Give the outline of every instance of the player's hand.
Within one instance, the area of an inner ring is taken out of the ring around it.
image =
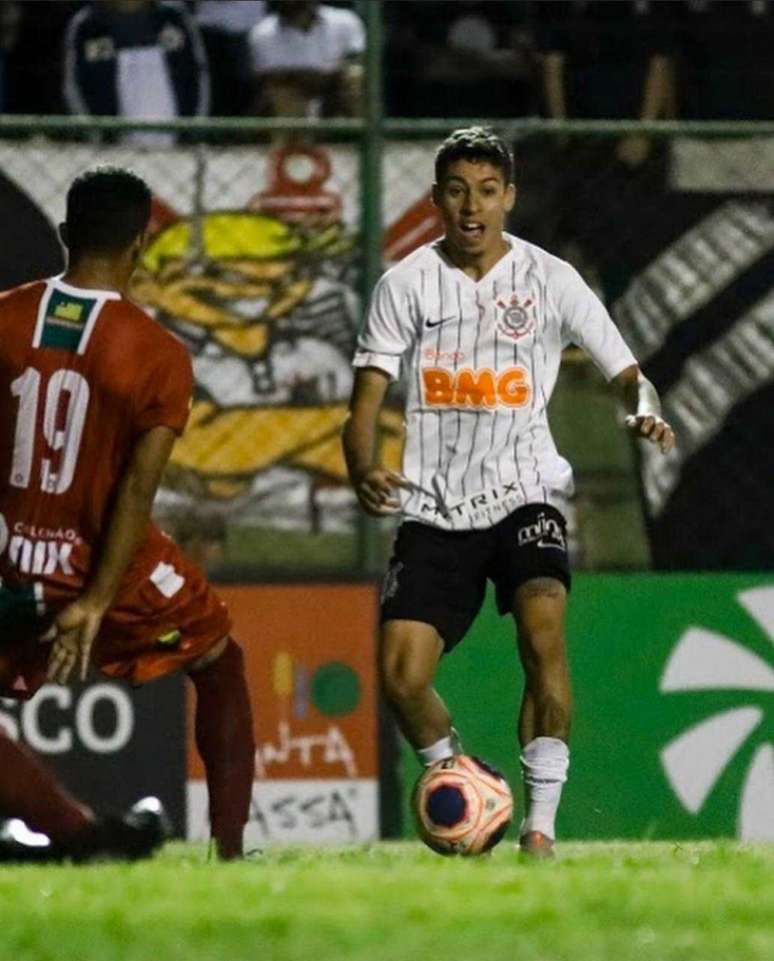
[[[667,454],[675,445],[675,435],[670,425],[659,416],[654,414],[648,415],[630,415],[625,418],[625,427],[633,434],[639,438],[643,438],[659,445],[662,453]]]
[[[354,484],[354,489],[359,502],[365,511],[373,516],[383,516],[397,513],[400,508],[400,501],[396,493],[397,488],[408,488],[408,482],[404,477],[386,468],[376,467],[367,471],[360,480]]]
[[[106,608],[84,596],[64,608],[59,614],[45,637],[53,641],[47,669],[47,680],[53,683],[66,684],[77,664],[80,680],[85,680],[88,670],[93,643],[98,633]]]

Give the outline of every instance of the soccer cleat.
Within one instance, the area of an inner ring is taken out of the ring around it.
[[[171,831],[167,815],[160,801],[153,797],[147,797],[137,802],[122,816],[111,815],[99,818],[73,838],[58,846],[58,853],[62,859],[68,858],[78,862],[106,860],[136,860],[149,857],[170,835]]]
[[[526,857],[532,859],[552,859],[555,857],[554,844],[554,840],[541,832],[532,830],[526,832],[520,836],[520,853]]]
[[[24,822],[18,819],[9,819],[0,823],[0,863],[59,863],[69,860],[79,863],[108,860],[130,861],[148,857],[170,836],[170,825],[162,804],[157,798],[149,797],[137,802],[122,816],[111,815],[99,818],[66,840],[54,843],[47,835],[31,831]]]
[[[44,834],[31,831],[21,819],[6,819],[0,823],[0,863],[44,863],[58,860],[53,853],[50,839]]]

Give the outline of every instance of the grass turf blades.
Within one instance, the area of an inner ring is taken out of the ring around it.
[[[469,860],[440,858],[415,843],[380,844],[367,847],[272,850],[241,863],[223,865],[207,861],[203,848],[171,844],[153,861],[128,866],[54,867],[3,867],[0,871],[1,961],[257,961],[423,961],[428,958],[547,961],[769,961],[774,957],[774,846],[743,846],[732,843],[563,843],[556,863],[524,864],[507,840],[491,857]]]

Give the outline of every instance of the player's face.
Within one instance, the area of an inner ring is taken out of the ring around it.
[[[501,171],[487,161],[458,160],[448,165],[442,182],[433,186],[433,198],[443,217],[447,242],[462,253],[470,256],[483,255],[501,245],[505,220],[515,201],[515,188],[513,184],[506,184]]]

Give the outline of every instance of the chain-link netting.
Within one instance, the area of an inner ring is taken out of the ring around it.
[[[282,572],[354,569],[359,553],[357,512],[346,479],[339,438],[352,381],[350,359],[362,314],[360,161],[358,145],[239,145],[189,145],[164,150],[39,140],[0,142],[0,200],[10,239],[0,257],[2,287],[62,268],[55,226],[63,217],[66,188],[75,175],[97,162],[130,166],[149,182],[155,197],[150,243],[135,280],[134,297],[184,340],[193,356],[196,388],[188,429],[176,446],[157,506],[158,515],[191,553],[220,569]],[[510,229],[575,264],[606,303],[646,371],[658,386],[678,436],[677,451],[665,458],[635,451],[620,428],[617,408],[601,378],[578,352],[569,351],[550,412],[558,446],[575,467],[577,492],[571,510],[575,564],[585,568],[755,567],[773,559],[772,535],[763,520],[771,511],[774,345],[774,173],[774,139],[751,136],[722,140],[680,135],[656,140],[536,134],[516,142],[519,198]],[[383,154],[383,259],[390,264],[440,233],[439,218],[429,199],[436,140],[389,141]],[[382,414],[382,456],[396,466],[403,441],[399,397]]]

